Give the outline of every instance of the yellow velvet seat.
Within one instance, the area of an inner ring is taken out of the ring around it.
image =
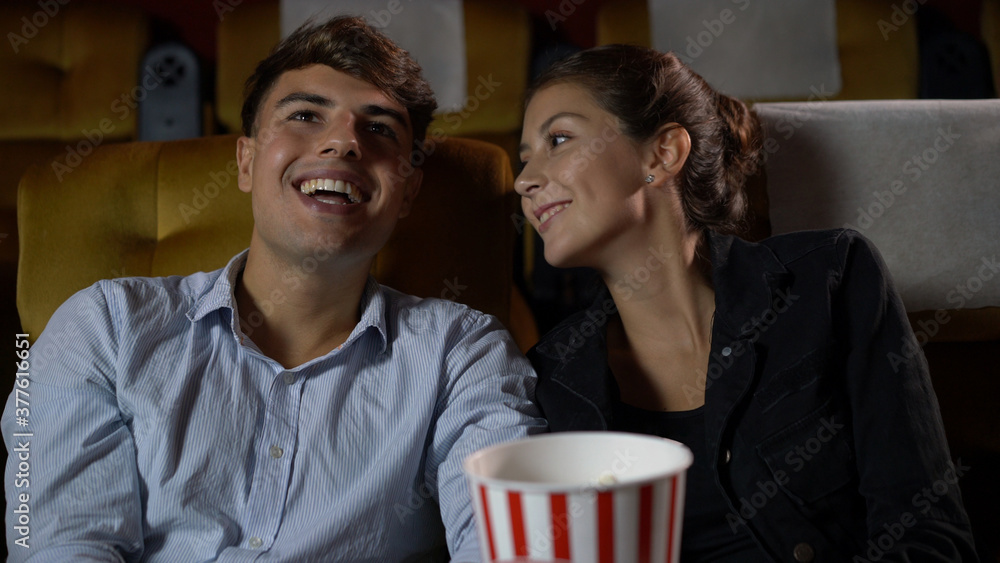
[[[0,75],[17,78],[8,80],[0,91],[0,139],[49,139],[72,140],[83,138],[85,132],[100,129],[102,119],[111,120],[103,133],[106,139],[132,138],[136,122],[136,101],[143,96],[133,89],[137,84],[136,76],[148,39],[147,18],[140,10],[131,6],[53,1],[46,4],[53,15],[43,10],[40,2],[5,4],[0,7],[0,28],[8,32],[5,48],[0,50]]]
[[[464,0],[463,7],[465,21],[468,97],[467,106],[459,112],[439,114],[429,127],[428,135],[434,137],[452,136],[474,138],[497,144],[506,150],[511,158],[515,158],[521,124],[523,96],[527,84],[531,44],[531,21],[526,11],[512,2],[498,2],[486,0]],[[240,113],[244,83],[256,66],[280,40],[280,9],[278,0],[272,0],[245,5],[225,14],[218,28],[218,63],[216,93],[217,118],[231,133],[240,131]],[[496,84],[489,88],[480,87],[481,81]]]
[[[919,61],[917,41],[917,24],[913,17],[897,26],[892,24],[894,6],[900,3],[893,0],[836,0],[836,9],[838,45],[841,66],[842,90],[830,100],[878,99],[917,99]],[[652,46],[647,0],[617,0],[603,5],[598,13],[597,24],[597,44],[625,43]],[[880,20],[888,23],[891,27],[879,28]]]
[[[99,147],[61,184],[51,182],[51,172],[43,165],[34,166],[22,177],[18,208],[21,247],[17,301],[24,329],[34,341],[56,308],[72,294],[103,278],[126,276],[160,276],[218,269],[249,243],[253,222],[249,195],[236,188],[236,135],[168,142],[115,144]],[[383,283],[411,294],[456,300],[497,316],[503,323],[510,323],[513,228],[511,220],[513,180],[506,154],[496,146],[472,140],[450,139],[437,144],[425,164],[423,186],[412,214],[399,222],[395,234],[375,262],[373,274]],[[525,345],[533,343],[533,325],[510,327]]]
[[[94,144],[133,138],[136,126],[136,86],[140,62],[148,38],[147,17],[132,6],[50,0],[46,1],[4,2],[0,7],[0,29],[4,30],[6,42],[0,52],[0,76],[5,77],[0,93],[0,333],[12,334],[20,329],[15,303],[15,286],[18,250],[16,214],[17,185],[21,175],[31,162],[44,161],[48,166],[49,182],[57,184],[79,159],[85,158]],[[63,166],[59,175],[51,168],[52,163]]]

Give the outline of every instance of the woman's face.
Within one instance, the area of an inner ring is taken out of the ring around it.
[[[599,269],[627,244],[627,233],[645,217],[647,204],[643,199],[644,177],[641,146],[623,133],[615,116],[600,108],[585,89],[571,83],[560,83],[543,88],[532,97],[526,110],[519,156],[524,168],[515,181],[525,215],[544,240],[546,261],[557,267],[591,266]]]

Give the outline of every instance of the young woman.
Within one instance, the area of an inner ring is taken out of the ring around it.
[[[850,230],[802,232],[751,243],[735,237],[747,205],[743,182],[762,162],[762,134],[757,118],[743,103],[717,92],[671,54],[619,44],[577,53],[551,67],[530,90],[520,151],[524,167],[516,181],[525,214],[544,240],[546,261],[558,267],[588,266],[597,270],[607,287],[591,307],[559,324],[528,354],[540,376],[537,398],[554,431],[607,429],[655,434],[683,442],[695,453],[689,470],[683,541],[683,561],[978,561],[957,484],[962,468],[952,464],[926,366],[883,263],[870,241]]]

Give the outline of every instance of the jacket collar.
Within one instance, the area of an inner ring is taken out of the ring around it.
[[[781,296],[790,281],[790,274],[768,246],[742,240],[733,236],[707,231],[716,303],[714,336],[727,345],[754,333],[764,320],[765,314]],[[554,328],[533,350],[536,357],[544,363],[550,378],[594,403],[607,420],[617,396],[614,380],[607,376],[606,322],[618,313],[607,287],[603,287],[594,302],[586,309],[569,317]]]
[[[722,323],[723,335],[737,338],[753,333],[763,321],[764,313],[773,307],[775,301],[781,299],[791,280],[791,276],[778,258],[768,246],[749,242],[730,235],[720,235],[709,231],[709,245],[711,250],[712,280],[715,290],[716,312],[716,323]]]

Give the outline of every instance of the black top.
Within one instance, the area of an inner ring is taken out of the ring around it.
[[[669,412],[650,411],[619,402],[615,405],[613,430],[654,435],[674,440],[687,446],[693,454],[693,464],[687,474],[681,547],[681,558],[683,562],[755,563],[768,561],[751,537],[746,527],[741,525],[730,526],[725,517],[729,509],[726,500],[713,480],[714,476],[711,470],[711,457],[707,451],[704,407],[689,411]]]

